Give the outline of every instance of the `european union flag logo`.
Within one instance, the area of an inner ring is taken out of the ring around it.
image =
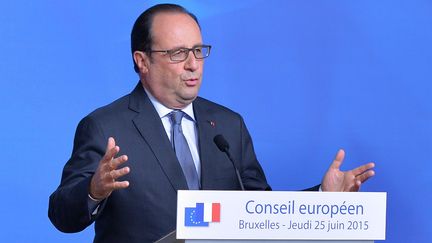
[[[185,208],[185,226],[203,226],[205,227],[209,225],[209,223],[208,222],[204,222],[204,203],[196,203],[196,207],[194,208],[188,208],[190,207]]]

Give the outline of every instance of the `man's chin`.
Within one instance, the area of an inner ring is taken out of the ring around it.
[[[184,95],[178,98],[180,98],[179,100],[182,104],[187,105],[188,105],[194,101],[197,97],[197,94],[192,94],[194,95]]]

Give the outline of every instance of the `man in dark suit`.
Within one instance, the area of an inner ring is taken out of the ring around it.
[[[63,232],[79,232],[95,221],[95,242],[152,242],[175,229],[177,190],[198,189],[239,190],[240,186],[231,162],[225,154],[219,151],[212,138],[221,133],[230,144],[230,151],[238,168],[246,190],[270,190],[263,171],[256,158],[251,139],[241,116],[233,111],[197,96],[201,84],[204,60],[210,53],[211,46],[203,44],[199,25],[195,16],[178,5],[162,4],[146,10],[136,21],[131,34],[133,59],[140,81],[131,93],[91,113],[80,122],[76,132],[72,156],[64,167],[61,184],[50,197],[49,216],[54,225]],[[358,190],[361,183],[373,176],[372,163],[344,172],[339,170],[344,154],[340,151],[323,180],[321,190],[343,191]],[[187,145],[188,159],[179,154],[179,146],[176,140],[183,137]],[[180,114],[180,123],[176,123],[174,114]]]

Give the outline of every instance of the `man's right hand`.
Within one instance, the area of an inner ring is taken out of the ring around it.
[[[104,156],[99,163],[98,167],[95,173],[92,178],[90,185],[90,191],[89,193],[91,197],[98,200],[102,200],[108,197],[114,190],[126,188],[130,185],[128,181],[117,181],[118,178],[127,174],[131,171],[129,167],[125,167],[118,169],[117,168],[128,160],[128,156],[124,155],[114,158],[118,153],[120,149],[119,147],[115,145],[115,141],[113,137],[109,137],[106,152]]]

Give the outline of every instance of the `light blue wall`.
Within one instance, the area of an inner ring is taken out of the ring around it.
[[[212,55],[206,62],[202,95],[242,113],[254,140],[257,154],[274,189],[279,190],[295,190],[318,184],[338,148],[345,148],[347,153],[343,168],[352,168],[369,161],[375,161],[377,176],[364,185],[363,191],[388,191],[387,242],[431,242],[431,235],[432,135],[432,1],[304,1],[231,1],[225,0],[197,1],[177,1],[199,16],[205,42],[213,45]],[[56,1],[52,0],[30,1],[0,1],[0,75],[1,87],[0,106],[1,122],[0,144],[2,167],[1,171],[0,229],[2,242],[90,242],[93,235],[92,227],[79,234],[64,234],[57,231],[47,219],[48,196],[59,184],[62,168],[70,154],[75,127],[80,119],[93,110],[129,92],[138,80],[131,63],[129,39],[132,24],[141,12],[158,1]]]

